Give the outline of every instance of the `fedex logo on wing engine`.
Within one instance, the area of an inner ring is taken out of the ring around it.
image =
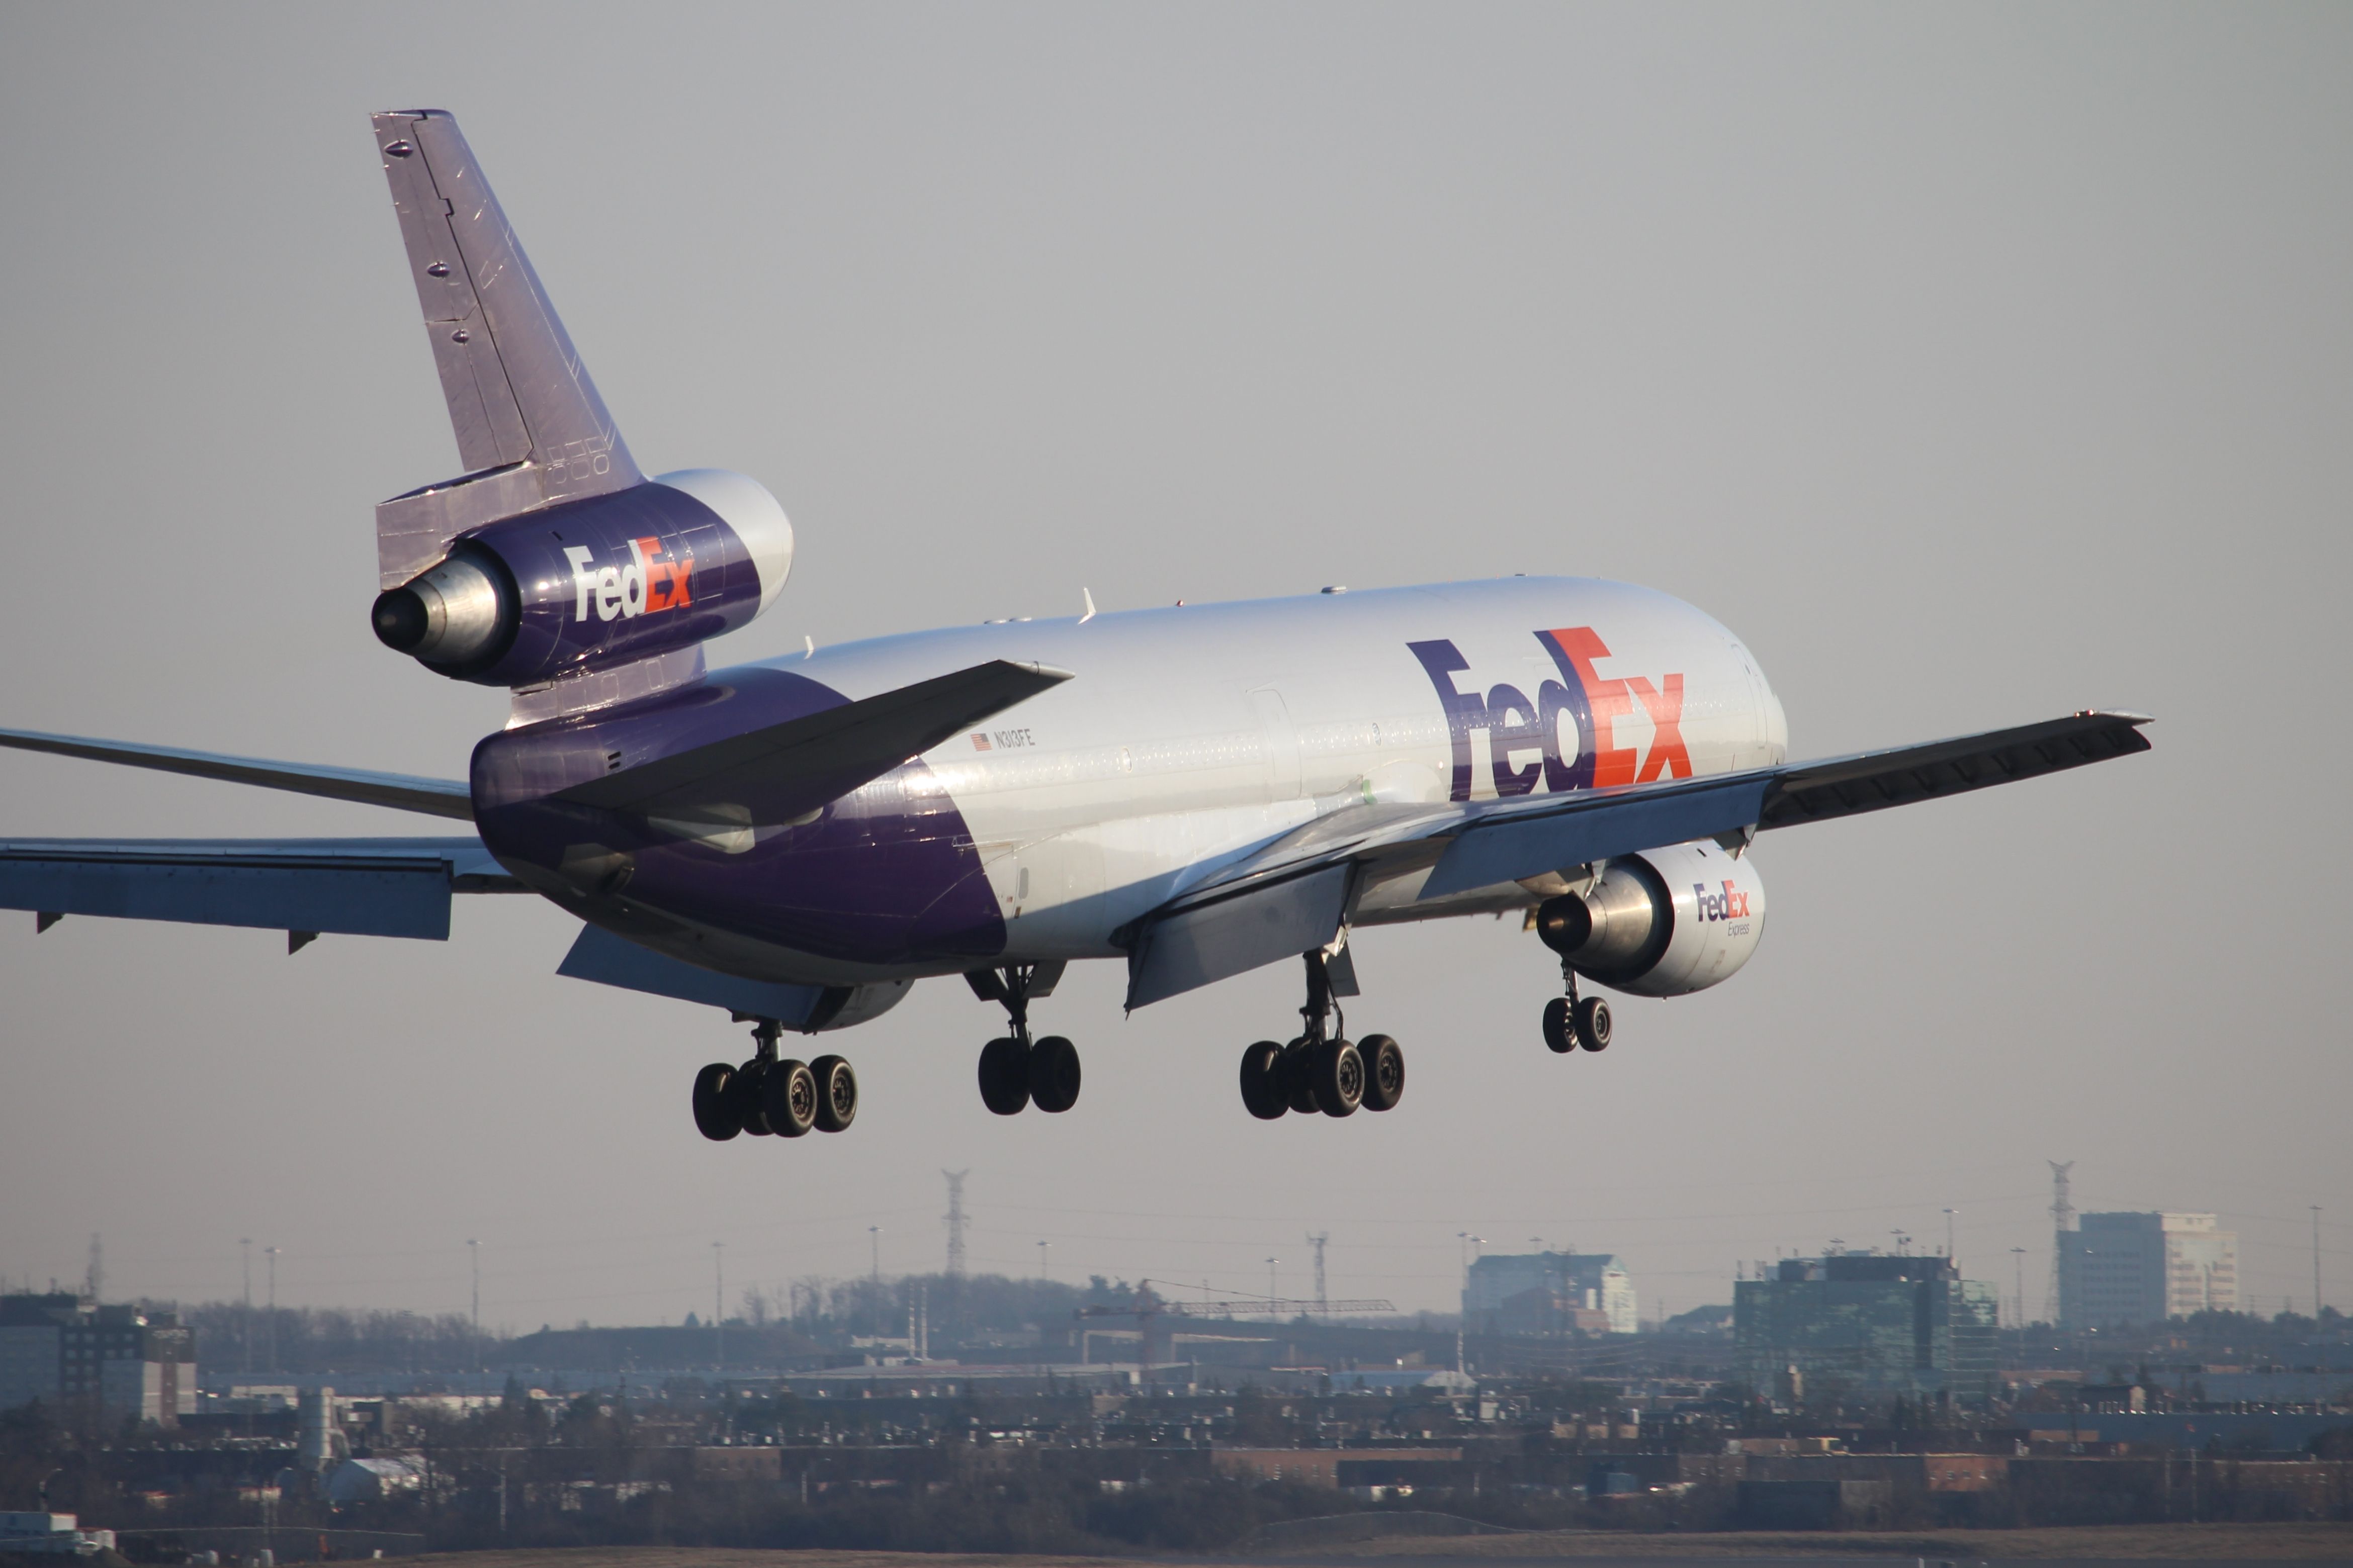
[[[1448,719],[1452,757],[1451,800],[1469,801],[1473,786],[1474,731],[1485,731],[1493,787],[1499,797],[1531,794],[1541,776],[1548,792],[1627,784],[1692,776],[1693,765],[1680,729],[1685,684],[1683,673],[1666,673],[1656,686],[1643,676],[1602,677],[1595,663],[1612,655],[1592,627],[1581,626],[1534,632],[1563,679],[1541,682],[1534,699],[1510,684],[1497,684],[1484,693],[1459,689],[1454,677],[1471,668],[1451,640],[1436,639],[1408,644],[1431,680]],[[1651,731],[1647,750],[1619,744],[1618,722],[1632,716],[1638,704]],[[1565,736],[1564,718],[1574,726]]]
[[[593,599],[596,618],[606,621],[685,607],[691,603],[690,589],[692,556],[681,551],[674,555],[664,549],[659,539],[651,536],[629,540],[629,563],[596,567],[594,550],[584,546],[567,546],[563,552],[572,565],[575,599],[575,620],[586,622]]]
[[[1710,894],[1704,883],[1693,883],[1699,920],[1703,921],[1717,921],[1747,918],[1750,912],[1748,892],[1737,889],[1731,879],[1721,882],[1722,892]]]

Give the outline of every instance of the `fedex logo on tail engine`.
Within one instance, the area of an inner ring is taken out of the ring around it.
[[[1533,700],[1516,687],[1501,683],[1482,693],[1459,689],[1454,678],[1471,668],[1451,640],[1436,639],[1408,644],[1431,680],[1448,719],[1452,755],[1451,800],[1469,801],[1473,785],[1474,731],[1485,731],[1491,775],[1497,796],[1532,794],[1540,776],[1549,793],[1689,777],[1694,768],[1680,730],[1685,681],[1683,673],[1666,673],[1656,686],[1643,676],[1602,677],[1595,663],[1612,655],[1592,627],[1581,626],[1533,632],[1563,677],[1541,683]],[[1616,726],[1639,706],[1652,729],[1647,750],[1620,745]],[[1565,738],[1562,719],[1572,721],[1574,728]]]
[[[584,546],[567,546],[563,552],[571,564],[575,593],[575,620],[586,622],[593,600],[596,619],[606,621],[685,607],[691,604],[690,579],[693,564],[691,554],[666,551],[658,537],[633,538],[628,542],[631,559],[628,563],[596,567],[594,550]]]
[[[1709,922],[1749,918],[1749,894],[1736,889],[1733,880],[1726,879],[1721,882],[1721,893],[1709,893],[1704,883],[1693,883],[1699,920]]]

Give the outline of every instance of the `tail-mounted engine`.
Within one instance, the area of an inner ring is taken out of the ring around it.
[[[484,525],[457,537],[447,556],[409,581],[379,595],[371,618],[378,639],[442,674],[490,685],[521,686],[672,651],[740,627],[758,615],[783,587],[793,558],[793,531],[780,506],[758,482],[730,471],[704,469],[669,474],[613,492],[554,505]]]
[[[1634,994],[1667,997],[1703,990],[1732,976],[1749,960],[1760,940],[1767,908],[1761,880],[1751,859],[1735,858],[1712,842],[1699,842],[1611,858],[1588,889],[1548,899],[1536,910],[1536,929],[1542,940],[1585,978]]]

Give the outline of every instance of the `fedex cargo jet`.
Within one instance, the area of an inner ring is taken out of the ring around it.
[[[1392,1110],[1406,1083],[1398,1042],[1347,1033],[1340,1003],[1358,994],[1349,933],[1366,925],[1512,912],[1560,959],[1562,983],[1534,1031],[1556,1053],[1609,1046],[1610,1008],[1586,986],[1672,997],[1727,981],[1757,949],[1767,903],[1750,847],[1757,833],[2010,782],[2147,749],[2140,715],[2098,711],[1897,750],[1789,763],[1782,709],[1747,647],[1708,615],[1659,593],[1609,581],[1526,577],[1101,614],[946,627],[709,671],[701,645],[762,615],[785,589],[795,542],[785,511],[759,482],[724,470],[639,471],[451,117],[428,110],[376,115],[374,126],[465,471],[380,504],[375,636],[438,677],[510,689],[511,721],[478,744],[462,782],[4,731],[5,745],[355,801],[467,825],[446,837],[243,841],[16,840],[0,843],[0,906],[37,911],[37,930],[80,913],[282,929],[292,952],[323,932],[446,940],[453,894],[536,893],[584,922],[560,973],[724,1009],[754,1026],[749,1060],[705,1066],[692,1082],[691,1115],[711,1139],[843,1131],[857,1113],[857,1077],[839,1054],[786,1057],[782,1042],[872,1020],[924,977],[957,979],[1007,1018],[977,1057],[980,1099],[995,1113],[1070,1111],[1081,1092],[1080,1054],[1061,1035],[1033,1037],[1030,1016],[1073,960],[1124,963],[1130,1010],[1278,961],[1303,966],[1303,1021],[1242,1050],[1240,1098],[1253,1117]]]

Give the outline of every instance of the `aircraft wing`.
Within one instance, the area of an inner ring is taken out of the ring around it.
[[[0,729],[0,746],[123,764],[471,821],[470,792],[466,783],[344,768],[229,756],[169,747]]]
[[[90,915],[286,930],[291,952],[322,932],[448,940],[452,894],[522,891],[477,837],[188,840],[0,839],[0,908],[37,910],[37,930],[44,931],[66,915]]]
[[[1326,815],[1197,882],[1119,934],[1130,952],[1130,1009],[1325,944],[1335,935],[1357,877],[1403,874],[1430,867],[1418,898],[1428,900],[1529,878],[1615,856],[1707,837],[1746,838],[1756,831],[1873,811],[2035,776],[2147,750],[2144,715],[2086,710],[2063,719],[1918,745],[1704,778],[1467,804],[1352,806]]]

